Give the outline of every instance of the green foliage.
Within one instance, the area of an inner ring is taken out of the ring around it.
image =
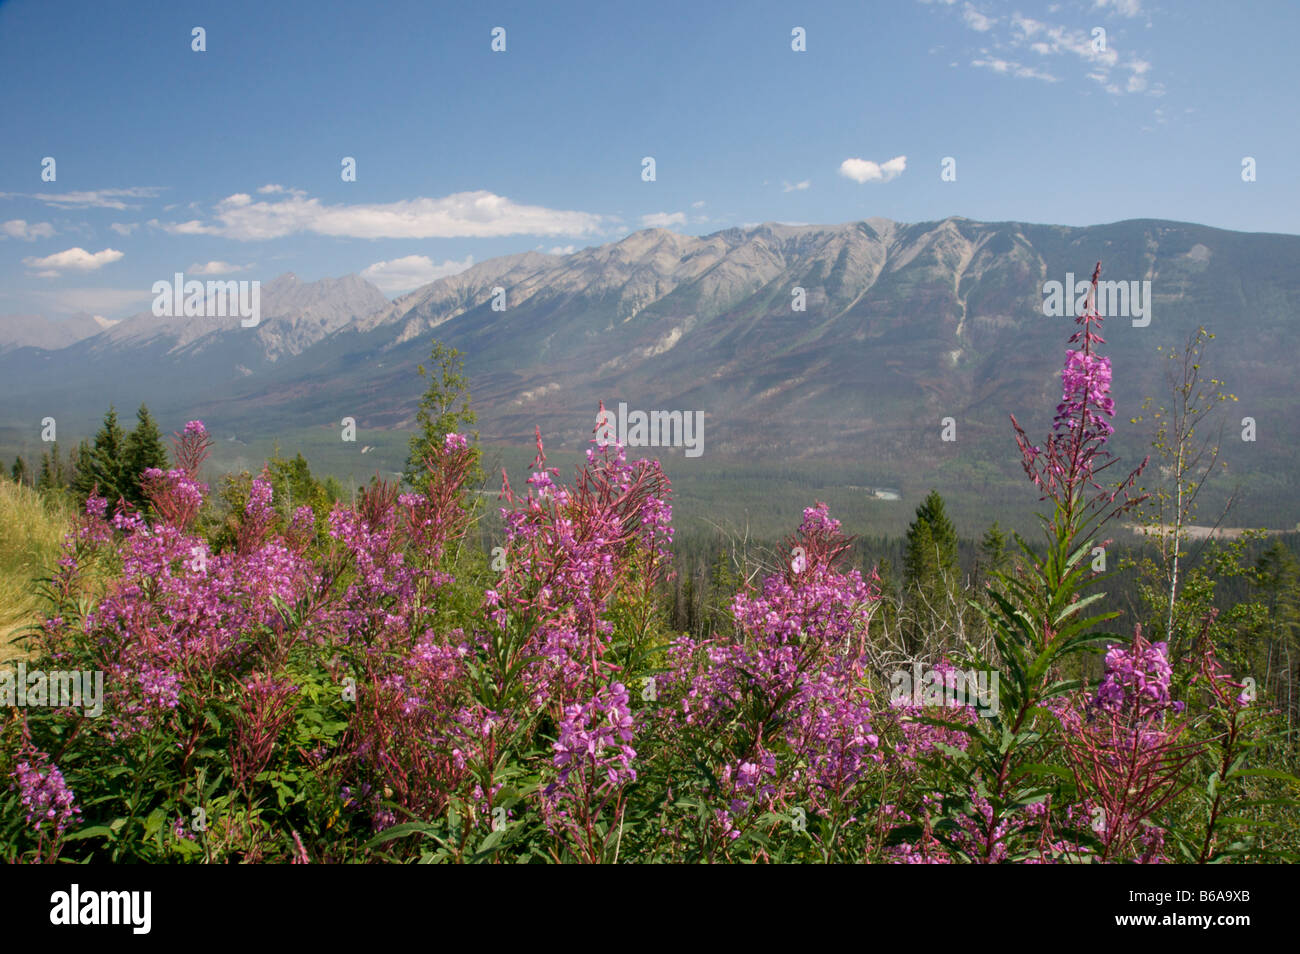
[[[450,433],[465,433],[477,420],[471,406],[467,379],[463,371],[463,358],[459,351],[434,340],[428,368],[422,364],[417,369],[421,378],[428,378],[428,385],[418,407],[416,418],[417,432],[410,438],[410,451],[404,471],[404,480],[419,492],[428,484],[426,459],[440,454],[445,436]],[[471,486],[477,486],[484,479],[475,449],[475,465],[470,480]],[[467,433],[472,447],[478,436],[477,432]]]
[[[123,472],[125,437],[119,425],[115,409],[111,405],[88,453],[79,460],[80,468],[73,483],[73,489],[82,501],[95,492],[107,499],[111,507],[115,507],[119,499],[125,496],[126,490]]]
[[[933,586],[956,569],[957,537],[953,525],[947,515],[943,499],[937,491],[931,490],[916,511],[916,515],[906,534],[907,552],[904,567],[904,585],[909,588]]]
[[[1008,559],[1007,552],[1007,539],[1000,527],[999,523],[995,520],[982,537],[980,545],[981,563],[986,570],[997,572],[1005,568]]]
[[[68,469],[60,457],[58,443],[53,441],[50,451],[43,453],[40,470],[35,486],[38,491],[49,494],[58,494],[67,488],[69,478]]]
[[[68,485],[78,501],[83,502],[94,492],[107,499],[110,507],[115,509],[120,499],[140,511],[146,508],[147,500],[141,484],[141,475],[149,468],[168,469],[169,463],[161,432],[146,406],[142,404],[137,411],[135,429],[126,433],[119,424],[115,408],[110,407],[92,443],[83,440],[73,455],[73,473]]]
[[[142,403],[137,412],[137,423],[135,429],[125,438],[120,476],[125,498],[138,509],[143,509],[147,503],[140,481],[141,476],[147,469],[154,468],[164,470],[168,468],[168,453],[164,444],[162,435],[146,406]]]
[[[964,632],[966,609],[957,597],[957,534],[947,514],[943,499],[937,491],[931,490],[916,511],[916,517],[907,530],[903,572],[903,624],[901,630],[906,651],[918,655],[937,633],[947,642],[945,635]]]
[[[299,452],[292,459],[282,458],[278,445],[264,467],[263,475],[271,482],[272,502],[276,512],[275,529],[280,533],[287,527],[296,509],[302,506],[309,506],[313,513],[317,543],[324,542],[327,531],[329,513],[344,492],[336,479],[328,478],[322,482],[312,475],[308,461]],[[251,491],[253,476],[245,471],[240,473],[223,475],[214,500],[201,516],[201,525],[215,552],[234,547],[236,535]]]

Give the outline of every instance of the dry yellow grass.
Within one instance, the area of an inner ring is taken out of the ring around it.
[[[70,510],[65,506],[46,501],[36,491],[0,477],[0,662],[27,654],[26,649],[13,641],[23,628],[39,621],[42,605],[37,582],[40,577],[49,575],[58,557],[61,544],[70,524]]]

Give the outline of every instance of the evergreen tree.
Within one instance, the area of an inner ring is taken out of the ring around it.
[[[50,451],[43,453],[40,469],[35,488],[42,492],[58,492],[63,490],[68,486],[67,469],[60,456],[57,442],[53,442]]]
[[[43,452],[40,467],[34,488],[41,493],[46,493],[54,489],[55,483],[50,458],[48,452]]]
[[[943,578],[952,576],[957,566],[957,537],[955,529],[947,516],[943,498],[933,489],[916,510],[916,518],[910,525],[906,535],[906,551],[904,565],[904,582],[907,587],[928,586]]]
[[[124,473],[124,461],[125,439],[117,419],[115,410],[111,405],[100,430],[95,436],[93,445],[87,454],[80,454],[79,468],[75,478],[73,489],[81,499],[86,499],[98,486],[98,494],[108,500],[111,507],[115,507],[120,497],[125,497],[127,489]]]
[[[11,472],[12,479],[19,484],[30,483],[30,476],[25,462],[22,456],[18,456],[13,465]]]
[[[1005,567],[1008,561],[1006,535],[1001,529],[997,520],[985,531],[979,546],[981,577],[1000,571]]]
[[[987,529],[981,541],[980,550],[986,565],[992,569],[998,569],[1005,564],[1006,552],[1006,537],[1000,527],[999,522],[995,520],[991,526]]]
[[[427,482],[426,456],[441,454],[445,436],[450,433],[463,433],[477,421],[471,406],[467,379],[464,372],[461,352],[434,341],[428,370],[422,363],[417,369],[421,377],[429,379],[428,387],[420,402],[416,419],[418,432],[410,438],[410,451],[403,478],[417,490],[423,490]],[[470,487],[476,486],[483,478],[475,448],[475,463],[469,482]],[[474,432],[469,435],[472,448],[479,435]]]
[[[169,461],[161,432],[152,418],[146,405],[142,404],[137,412],[137,426],[125,440],[122,471],[123,495],[138,508],[143,508],[146,502],[144,493],[140,483],[141,475],[149,468],[167,469]]]
[[[910,525],[906,535],[904,563],[904,588],[908,609],[903,633],[905,645],[909,652],[917,652],[929,641],[928,637],[961,621],[951,616],[956,586],[957,548],[956,530],[947,516],[942,497],[933,489],[916,510],[916,518]],[[964,618],[964,614],[960,609],[956,612]]]
[[[57,441],[52,443],[51,448],[51,463],[56,489],[62,490],[67,488],[69,481],[68,467],[61,458],[59,452],[59,447]]]
[[[69,486],[79,499],[83,500],[88,493],[80,490],[90,467],[91,455],[91,448],[88,439],[82,439],[70,456],[70,472]]]

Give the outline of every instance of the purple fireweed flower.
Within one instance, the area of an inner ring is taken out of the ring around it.
[[[1067,354],[1066,363],[1062,371],[1063,397],[1058,407],[1054,426],[1056,430],[1071,430],[1083,427],[1087,436],[1102,440],[1114,433],[1114,428],[1102,415],[1114,417],[1114,402],[1109,393],[1111,381],[1110,358],[1072,349]]]
[[[563,797],[563,790],[568,787],[575,769],[582,777],[591,772],[606,785],[613,787],[636,780],[636,772],[631,763],[637,754],[629,744],[634,738],[634,721],[627,688],[618,682],[598,691],[595,697],[584,704],[567,706],[559,728],[559,737],[552,747],[554,751],[553,764],[560,769],[557,780],[548,791],[560,790],[558,797]]]
[[[1180,712],[1183,704],[1170,700],[1170,687],[1173,671],[1168,659],[1168,651],[1166,642],[1148,643],[1138,635],[1130,647],[1110,647],[1105,657],[1105,673],[1096,693],[1093,706],[1113,714],[1133,714],[1142,720],[1154,717],[1169,709]]]
[[[63,832],[82,810],[75,804],[75,798],[58,767],[45,754],[27,745],[10,776],[15,781],[13,787],[18,790],[21,806],[27,810],[25,818],[34,831],[51,830],[57,834]]]

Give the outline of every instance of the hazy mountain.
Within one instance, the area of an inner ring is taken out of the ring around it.
[[[693,237],[654,229],[565,256],[530,253],[490,260],[389,302],[356,276],[304,285],[289,275],[263,286],[263,325],[242,330],[236,321],[137,318],[60,350],[0,355],[0,378],[8,422],[55,405],[96,417],[110,400],[129,408],[145,398],[156,411],[204,417],[223,430],[268,435],[354,416],[361,428],[409,426],[423,385],[415,372],[435,336],[465,353],[483,438],[524,442],[538,423],[558,446],[579,447],[590,435],[598,404],[704,412],[706,454],[751,456],[775,463],[807,456],[830,456],[904,474],[941,471],[977,486],[1016,467],[1007,455],[1009,411],[1040,432],[1059,398],[1059,369],[1073,322],[1043,315],[1044,281],[1087,278],[1100,258],[1104,280],[1152,282],[1152,318],[1147,328],[1115,316],[1104,323],[1122,417],[1134,416],[1144,395],[1166,393],[1157,348],[1180,347],[1199,323],[1217,332],[1210,371],[1240,398],[1232,414],[1258,419],[1258,442],[1231,441],[1229,464],[1275,475],[1276,488],[1290,487],[1300,441],[1292,358],[1300,302],[1300,236],[1237,233],[1184,223],[1144,220],[1078,228],[954,219],[909,225],[878,219],[832,226],[765,225]],[[958,423],[955,444],[938,440],[944,416]],[[806,311],[792,309],[794,289],[803,288]]]
[[[376,287],[355,275],[306,283],[289,273],[260,285],[261,322],[253,328],[242,328],[238,317],[155,317],[150,310],[119,321],[106,330],[57,349],[15,348],[0,356],[0,384],[8,417],[0,423],[15,424],[38,409],[42,416],[57,410],[69,424],[82,424],[100,417],[109,402],[132,409],[143,401],[163,414],[169,410],[184,414],[229,391],[237,382],[272,371],[282,359],[297,355],[390,302]]]
[[[60,320],[52,320],[40,315],[16,315],[0,316],[0,353],[21,348],[36,348],[46,350],[57,350],[113,327],[117,322],[98,316],[79,314]]]
[[[373,285],[355,275],[304,283],[290,272],[260,286],[260,324],[244,330],[237,319],[202,317],[156,317],[150,310],[123,320],[97,342],[102,354],[123,352],[133,349],[165,349],[166,355],[184,361],[211,349],[222,349],[241,338],[241,353],[257,355],[257,364],[273,363],[285,355],[297,355],[326,336],[389,304],[388,299]]]

